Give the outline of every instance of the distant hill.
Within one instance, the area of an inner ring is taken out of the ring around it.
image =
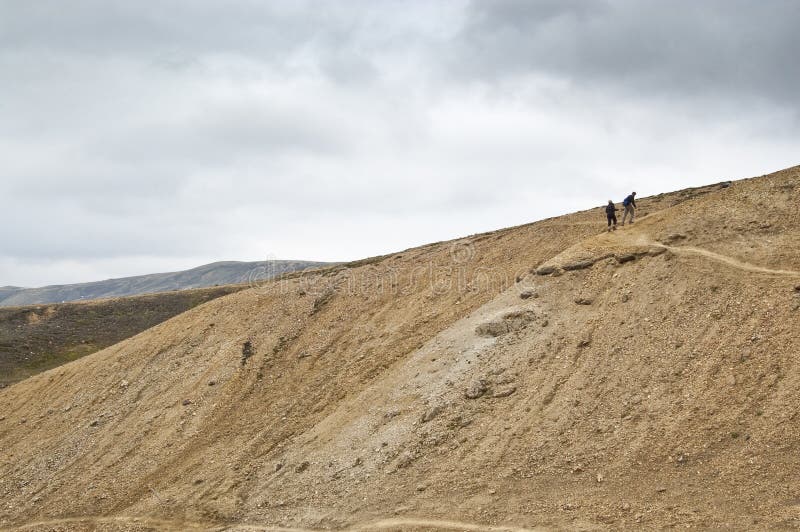
[[[0,301],[1,301],[25,289],[25,288],[10,286],[4,286],[0,288]]]
[[[19,306],[117,297],[214,286],[245,283],[255,280],[261,280],[285,273],[326,265],[326,263],[304,261],[276,260],[272,261],[242,262],[234,261],[217,262],[184,271],[152,274],[76,284],[46,286],[40,288],[0,287],[0,306]]]

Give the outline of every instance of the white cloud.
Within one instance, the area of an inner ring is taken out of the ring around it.
[[[598,205],[635,189],[643,195],[725,179],[752,176],[798,163],[798,108],[788,95],[799,83],[791,68],[779,71],[781,45],[794,46],[797,34],[784,31],[796,12],[795,4],[774,2],[733,15],[720,3],[708,3],[699,18],[646,10],[634,3],[562,2],[369,2],[253,3],[244,1],[224,4],[173,1],[147,7],[129,2],[77,2],[66,14],[57,3],[2,4],[0,20],[15,22],[0,28],[0,176],[5,194],[0,223],[5,227],[0,254],[0,284],[35,285],[83,281],[188,267],[217,260],[257,260],[270,254],[291,259],[348,260],[511,225]],[[772,33],[741,43],[736,36],[749,11]],[[670,29],[654,33],[644,47],[634,29],[661,25]],[[774,78],[739,83],[742,74]],[[714,65],[711,80],[697,73]],[[746,48],[746,65],[734,54]]]

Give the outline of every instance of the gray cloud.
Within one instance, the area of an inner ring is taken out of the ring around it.
[[[453,67],[463,75],[489,79],[546,72],[579,84],[610,86],[644,97],[651,95],[696,96],[713,99],[735,96],[769,100],[796,108],[800,89],[800,70],[792,67],[800,42],[797,24],[800,19],[800,4],[790,0],[771,0],[755,3],[744,0],[719,0],[663,2],[656,0],[555,1],[498,0],[493,2],[472,1],[466,23],[458,38],[458,47],[451,58]]]
[[[760,173],[798,163],[798,72],[791,56],[799,47],[797,2],[733,2],[509,1],[441,2],[415,1],[279,2],[175,0],[149,5],[117,1],[44,2],[0,2],[0,182],[3,192],[0,284],[31,285],[78,281],[187,267],[219,259],[295,258],[345,260],[524,222],[606,202],[635,186],[641,194]]]

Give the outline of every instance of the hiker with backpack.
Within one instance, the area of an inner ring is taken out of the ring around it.
[[[622,220],[621,225],[624,226],[627,218],[630,214],[630,223],[633,224],[634,222],[634,215],[636,206],[635,202],[635,198],[636,192],[633,192],[623,200],[624,211]]]
[[[615,206],[612,200],[608,200],[608,204],[605,208],[606,213],[608,222],[608,227],[607,231],[609,232],[617,229],[617,222],[616,213],[619,209]],[[613,221],[613,226],[611,225]]]

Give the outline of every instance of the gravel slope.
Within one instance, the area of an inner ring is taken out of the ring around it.
[[[393,530],[503,529],[567,528],[791,528],[800,522],[798,387],[800,232],[800,167],[764,177],[640,200],[641,220],[608,235],[600,208],[520,227],[431,245],[345,267],[271,283],[211,301],[112,347],[0,391],[0,528],[31,524],[30,530],[128,530],[193,528],[210,530],[341,529],[368,530],[378,522]]]

